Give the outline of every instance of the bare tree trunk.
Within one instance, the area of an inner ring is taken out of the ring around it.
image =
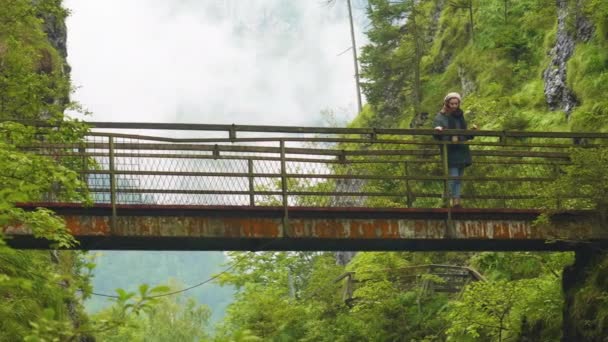
[[[469,0],[469,11],[470,23],[471,35],[471,39],[474,43],[474,29],[473,10],[473,4],[472,0]]]
[[[347,3],[349,15],[350,28],[352,47],[354,67],[355,71],[355,75],[357,95],[357,113],[360,113],[362,109],[362,101],[361,96],[360,83],[358,63],[357,50],[355,36],[354,31],[354,27],[352,11],[351,0],[347,0]]]
[[[410,18],[413,29],[414,37],[413,35],[414,41],[415,62],[414,75],[414,107],[416,115],[420,113],[420,105],[422,101],[422,91],[420,71],[420,66],[422,55],[421,38],[421,33],[417,24],[416,19],[417,12],[415,8],[415,4],[412,4],[412,10],[410,13]]]

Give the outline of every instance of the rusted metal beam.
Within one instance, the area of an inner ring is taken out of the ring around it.
[[[82,249],[144,249],[177,250],[440,250],[566,250],[590,243],[605,244],[608,240],[608,233],[600,227],[600,220],[588,211],[567,212],[554,217],[551,224],[534,226],[533,222],[540,212],[531,210],[451,209],[452,224],[447,226],[448,209],[301,208],[289,208],[289,225],[283,224],[284,207],[221,207],[141,205],[117,205],[117,216],[112,227],[112,208],[109,204],[86,207],[75,205],[33,204],[20,206],[26,209],[42,206],[50,208],[65,219],[68,229],[80,240]],[[4,228],[4,234],[10,237],[9,243],[22,248],[44,247],[44,242],[33,239],[27,227],[10,226]]]

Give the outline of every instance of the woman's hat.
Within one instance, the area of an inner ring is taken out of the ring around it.
[[[461,100],[461,95],[459,93],[455,92],[449,92],[444,99],[445,103],[446,102],[453,98],[457,98],[460,102]]]

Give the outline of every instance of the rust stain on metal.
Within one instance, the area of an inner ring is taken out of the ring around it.
[[[319,220],[315,222],[312,230],[312,234],[314,237],[325,238],[341,238],[348,237],[348,235],[352,234],[352,230],[348,233],[345,231],[343,223],[339,220]]]
[[[477,221],[472,225],[471,224],[469,231],[468,231],[470,235],[467,237],[472,238],[485,238],[483,239],[491,238],[491,235],[492,231],[489,231],[487,222],[483,222]]]
[[[531,235],[529,224],[526,224],[522,222],[513,222],[510,226],[510,238],[517,239],[526,239],[531,238],[532,233]]]
[[[245,218],[241,219],[230,219],[223,219],[223,223],[226,229],[225,237],[245,237],[260,238],[267,237],[272,238],[280,236],[280,223],[273,219],[258,219],[260,218],[250,219]]]
[[[397,222],[400,238],[411,239],[423,239],[427,238],[434,239],[440,239],[445,237],[445,221],[441,220],[398,220]]]
[[[497,223],[493,224],[493,235],[492,237],[496,239],[507,239],[511,237],[510,229],[509,225],[503,222],[499,223]]]
[[[347,218],[333,218],[321,219],[312,217],[291,219],[288,226],[284,228],[282,219],[277,217],[263,218],[244,215],[223,217],[211,216],[118,216],[113,228],[110,216],[71,215],[63,215],[67,228],[76,236],[111,236],[174,237],[213,238],[307,238],[330,239],[446,239],[447,221],[443,219],[398,219],[376,218],[367,219]],[[593,220],[578,221],[572,220],[561,222],[557,221],[543,226],[532,226],[531,220],[479,219],[477,220],[454,220],[449,239],[494,239],[498,240],[547,239],[559,238],[580,239],[606,238],[607,234],[597,228]],[[31,230],[24,225],[15,224],[1,228],[5,234],[22,235],[31,234]]]
[[[4,234],[11,235],[11,234],[16,235],[27,235],[32,234],[32,233],[31,229],[20,223],[16,223],[11,225],[10,225],[3,228],[2,231]]]
[[[64,220],[67,228],[73,235],[110,235],[110,225],[106,217],[94,217],[72,216],[64,216]]]
[[[446,228],[444,221],[426,221],[427,223],[427,230],[426,235],[417,237],[418,238],[431,238],[436,239],[441,238],[445,238],[444,234],[445,232],[445,226]]]
[[[495,239],[522,239],[543,238],[544,235],[538,236],[533,234],[529,223],[521,221],[509,221],[505,220],[491,221],[486,221],[476,220],[474,221],[461,221],[456,223],[457,236],[460,238]]]
[[[287,236],[297,238],[305,237],[310,235],[309,229],[307,229],[306,224],[303,220],[291,220],[289,226],[287,230]]]
[[[244,227],[244,235],[250,237],[280,237],[280,225],[277,221],[270,219],[240,219],[238,220]]]
[[[117,226],[126,228],[121,231],[114,232],[121,235],[132,235],[153,236],[158,233],[158,229],[156,229],[156,221],[148,217],[142,217],[137,223],[132,226],[128,224],[128,221],[121,219],[119,220],[120,224]]]
[[[381,219],[377,220],[350,220],[350,233],[349,238],[384,238],[388,239],[399,238],[399,225],[398,220],[386,220]]]
[[[427,221],[420,220],[416,220],[414,223],[414,234],[416,237],[419,236],[426,236],[427,234]]]

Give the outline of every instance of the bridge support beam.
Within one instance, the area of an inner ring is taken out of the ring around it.
[[[378,209],[356,208],[289,208],[289,225],[284,227],[283,207],[208,207],[131,205],[118,207],[116,220],[112,223],[112,208],[108,206],[83,207],[76,205],[50,205],[44,205],[64,217],[68,228],[81,243],[79,249],[166,250],[408,250],[412,251],[445,250],[574,250],[584,244],[606,244],[608,235],[600,226],[599,221],[591,212],[570,212],[554,217],[549,225],[535,225],[534,220],[539,214],[536,210],[466,209],[452,210],[450,222],[447,209]],[[47,248],[49,243],[32,237],[26,226],[4,227],[4,233],[12,238],[8,242],[17,248]]]

